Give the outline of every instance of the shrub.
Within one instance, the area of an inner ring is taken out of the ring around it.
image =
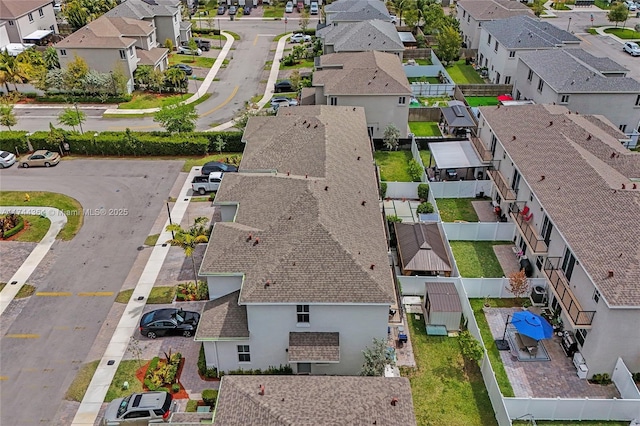
[[[428,202],[422,202],[418,207],[417,209],[417,213],[422,214],[432,213],[434,212],[434,208],[432,204]]]
[[[172,392],[175,393],[179,392],[180,390],[180,385],[178,383],[174,383],[171,388]]]
[[[205,404],[205,405],[213,407],[215,405],[217,398],[218,394],[218,390],[212,389],[204,389],[202,392],[202,399]]]
[[[422,183],[418,185],[418,198],[425,201],[428,199],[429,191],[429,185],[426,183]]]
[[[0,131],[0,150],[11,152],[15,154],[16,148],[19,152],[23,153],[28,151],[28,146],[26,136],[27,132],[23,131]]]
[[[291,366],[289,365],[282,365],[282,364],[277,367],[271,366],[269,366],[267,370],[265,370],[264,374],[269,375],[289,375],[293,374],[293,370]]]
[[[385,182],[381,182],[380,185],[380,195],[382,199],[386,198],[387,187],[387,183]]]
[[[0,231],[1,233],[2,231],[2,239],[6,239],[16,234],[21,231],[24,227],[25,223],[24,222],[24,218],[21,216],[17,216],[15,222],[15,224],[9,229],[5,231],[4,230]]]
[[[170,392],[169,388],[165,387],[160,387],[156,389],[158,390],[157,391],[161,392],[165,392],[169,393]]]
[[[400,223],[402,222],[402,218],[401,218],[396,215],[387,215],[386,218],[389,223],[395,223],[393,222]]]
[[[422,169],[419,164],[415,159],[411,159],[409,162],[409,174],[413,182],[417,182],[421,181]]]
[[[240,368],[236,370],[230,370],[224,374],[233,375],[289,375],[293,374],[292,366],[286,365],[280,365],[277,367],[273,366],[269,366],[266,370],[256,369],[255,370],[251,369],[243,370],[245,369]],[[221,371],[220,376],[223,375]]]
[[[459,340],[460,345],[462,354],[466,359],[471,360],[478,362],[481,360],[484,353],[484,350],[482,346],[479,341],[474,338],[467,330],[460,333]]]

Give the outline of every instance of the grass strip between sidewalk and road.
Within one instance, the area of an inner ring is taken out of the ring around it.
[[[76,376],[66,392],[64,398],[65,400],[81,402],[88,388],[94,374],[99,364],[100,360],[96,360],[82,365],[76,375]]]
[[[147,300],[147,304],[168,304],[172,303],[175,296],[176,288],[175,286],[160,286],[152,288],[152,289]],[[128,303],[135,289],[128,289],[120,292],[116,297],[115,302],[124,304]]]

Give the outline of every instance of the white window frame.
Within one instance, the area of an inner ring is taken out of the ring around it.
[[[487,44],[490,45],[492,40],[492,37],[490,33],[488,36]]]
[[[401,105],[406,105],[406,96],[400,96],[398,100],[398,104]]]
[[[310,322],[310,309],[309,305],[296,305],[296,315],[297,323],[300,324],[309,324]]]
[[[561,95],[560,105],[561,104],[567,104],[569,103],[570,95]]]
[[[515,58],[515,56],[516,52],[514,51],[509,51],[509,58],[511,59]]]
[[[595,289],[592,297],[596,304],[599,303],[600,298],[601,300],[601,295],[599,291],[596,289]]]
[[[337,106],[337,97],[333,96],[330,96],[329,99],[329,105],[333,106]]]
[[[40,17],[44,17],[44,13],[42,8],[41,8],[38,10],[39,14]]]
[[[127,59],[126,52],[125,50],[121,49],[120,48],[119,53],[121,60],[125,60]]]
[[[527,80],[530,82],[532,82],[533,75],[533,73],[534,75],[533,70],[529,69]]]
[[[499,43],[496,39],[494,47],[494,52],[496,52],[497,54],[499,46]]]
[[[541,93],[544,87],[544,82],[540,77],[539,82],[537,87],[537,91]]]
[[[238,361],[240,363],[250,363],[251,361],[250,350],[250,346],[248,345],[237,345]]]

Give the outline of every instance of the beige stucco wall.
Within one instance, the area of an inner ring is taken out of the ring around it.
[[[7,32],[12,43],[22,43],[22,38],[38,30],[50,30],[52,25],[55,33],[58,33],[58,29],[52,4],[47,4],[41,8],[43,12],[43,16],[40,16],[38,8],[32,12],[33,20],[34,21],[30,22],[27,14],[15,20],[14,21],[14,25],[9,25],[7,22]]]
[[[93,69],[99,72],[107,73],[115,70],[120,66],[126,77],[133,78],[133,73],[137,67],[138,58],[133,47],[133,56],[130,55],[128,49],[126,54],[127,59],[121,59],[119,51],[122,49],[104,49],[94,48],[88,49],[66,48],[62,49],[56,46],[61,67],[67,66],[69,62],[74,61],[74,55],[81,57],[85,60],[90,69]],[[61,55],[61,50],[66,50],[66,55]]]

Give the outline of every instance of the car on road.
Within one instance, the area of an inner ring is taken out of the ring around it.
[[[9,167],[15,163],[16,161],[16,156],[12,153],[5,151],[0,150],[0,168],[5,168]]]
[[[288,80],[281,80],[283,81],[276,82],[274,86],[274,91],[275,93],[288,92],[293,92],[294,90],[292,83]]]
[[[286,4],[285,9],[285,13],[293,13],[294,6],[293,1],[288,1]]]
[[[290,39],[291,43],[295,43],[310,42],[311,40],[311,36],[306,34],[299,33],[295,33],[297,34],[292,35]]]
[[[623,50],[633,56],[640,56],[640,47],[637,43],[631,42],[625,42],[623,48]]]
[[[201,175],[208,175],[213,172],[222,172],[224,173],[237,172],[238,168],[236,166],[216,161],[212,161],[204,164],[201,170]]]
[[[236,15],[237,11],[237,6],[233,6],[233,5],[229,7],[228,15],[229,14],[231,16]]]
[[[319,11],[319,6],[317,2],[316,1],[312,1],[310,5],[310,15],[318,15]]]
[[[20,166],[24,168],[42,166],[47,167],[54,166],[58,164],[60,160],[60,154],[46,150],[38,150],[33,153],[20,161]]]
[[[217,11],[217,15],[224,15],[226,13],[226,9],[225,6],[222,5],[218,7]]]
[[[138,424],[159,423],[167,421],[171,415],[173,401],[173,397],[167,392],[159,392],[149,392],[135,393],[123,398],[118,398],[109,403],[106,409],[102,424],[104,426],[113,426],[134,423]]]
[[[154,339],[159,336],[170,335],[181,335],[185,337],[190,337],[194,335],[200,318],[200,314],[196,312],[173,308],[165,308],[148,312],[142,316],[139,329],[141,334],[151,339]]]
[[[196,50],[192,50],[191,48],[184,46],[178,46],[177,49],[177,53],[180,54],[185,54],[190,55],[201,56],[202,55],[202,51],[200,48],[196,48]]]
[[[181,70],[188,76],[192,75],[193,73],[193,69],[189,66],[185,64],[176,64],[174,65],[173,65],[169,68],[177,68]]]

